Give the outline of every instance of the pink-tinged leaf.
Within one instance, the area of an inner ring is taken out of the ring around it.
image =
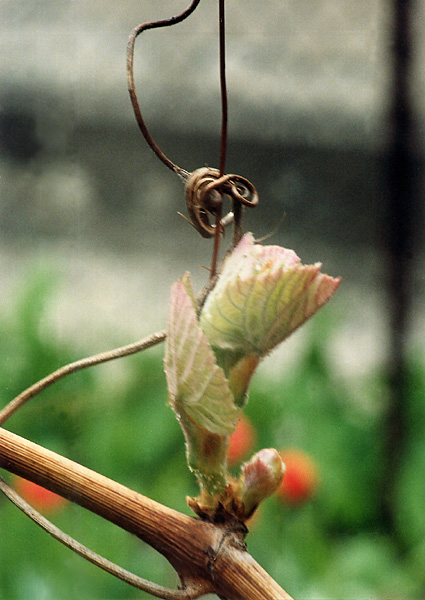
[[[215,356],[197,320],[193,291],[188,273],[183,279],[172,285],[169,307],[167,337],[165,356],[165,366],[170,400],[171,404],[182,424],[189,419],[201,428],[218,435],[229,435],[234,429],[240,410],[235,406],[233,397],[222,368],[217,365]]]
[[[320,272],[321,264],[302,265],[295,252],[276,246],[263,246],[254,244],[254,237],[247,233],[225,263],[218,283],[207,299],[200,317],[200,324],[213,348],[234,353],[238,360],[241,355],[254,354],[260,358],[288,336],[316,312],[334,293],[340,281]]]

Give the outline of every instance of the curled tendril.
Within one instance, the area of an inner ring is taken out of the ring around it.
[[[258,203],[258,194],[252,183],[242,176],[231,174],[220,175],[220,170],[204,167],[196,170],[188,176],[185,186],[185,195],[187,208],[191,223],[200,234],[207,239],[216,235],[216,225],[210,222],[210,216],[215,217],[221,213],[223,194],[242,205],[249,207],[255,207]],[[223,232],[225,225],[232,221],[232,213],[228,213],[220,222]]]

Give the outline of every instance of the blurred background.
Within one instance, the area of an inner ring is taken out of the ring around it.
[[[425,423],[423,186],[425,105],[425,1],[375,0],[234,1],[227,4],[227,77],[230,113],[227,170],[249,178],[260,192],[260,206],[245,213],[245,227],[258,237],[273,233],[268,242],[294,248],[304,263],[323,261],[323,270],[344,280],[331,305],[263,362],[246,411],[256,433],[252,451],[261,447],[294,448],[310,455],[319,476],[314,495],[295,505],[278,496],[267,501],[247,538],[249,550],[293,596],[305,598],[422,598],[425,592]],[[213,244],[201,238],[177,213],[185,211],[182,183],[151,152],[138,130],[128,98],[125,63],[128,34],[136,24],[179,14],[187,4],[179,0],[109,3],[97,0],[3,0],[0,7],[2,25],[0,83],[0,240],[1,404],[65,362],[140,338],[165,326],[169,286],[188,269],[198,290],[205,283]],[[182,435],[167,404],[160,349],[73,376],[46,392],[6,423],[9,428],[166,504],[187,512],[184,496],[197,493],[185,463]],[[160,147],[175,163],[190,171],[204,165],[218,166],[221,121],[218,70],[217,1],[203,0],[193,15],[179,26],[144,33],[136,42],[135,79],[144,118]],[[116,598],[144,597],[69,553],[0,497],[0,598],[57,598]],[[132,538],[77,507],[65,505],[52,518],[70,534],[129,569],[172,587],[176,580],[163,559]]]

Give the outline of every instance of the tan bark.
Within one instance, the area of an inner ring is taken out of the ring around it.
[[[17,474],[48,488],[134,534],[164,555],[175,568],[184,584],[188,582],[193,586],[197,581],[202,592],[213,591],[229,600],[291,600],[290,596],[278,585],[246,551],[241,533],[224,524],[219,526],[188,516],[162,505],[72,461],[35,444],[0,427],[0,467]]]

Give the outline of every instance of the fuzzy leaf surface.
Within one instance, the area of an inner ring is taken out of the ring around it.
[[[332,296],[341,281],[320,272],[321,264],[303,265],[298,257],[293,251],[277,246],[263,246],[255,244],[252,234],[246,234],[233,252],[226,260],[218,283],[207,299],[200,317],[201,326],[211,344],[215,348],[239,355],[254,354],[261,357],[286,338],[309,318]]]
[[[207,431],[219,435],[229,435],[234,429],[240,412],[236,406],[227,380],[221,367],[217,365],[215,356],[204,333],[199,325],[195,309],[194,296],[189,276],[186,273],[183,279],[173,284],[169,303],[167,336],[165,356],[165,366],[170,402],[179,419],[184,422],[188,418]]]

